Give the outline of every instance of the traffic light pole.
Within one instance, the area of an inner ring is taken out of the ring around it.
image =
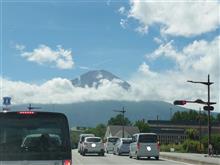
[[[208,80],[207,82],[193,81],[189,81],[189,80],[186,82],[194,83],[198,83],[202,84],[207,85],[208,89],[208,100],[207,102],[201,101],[203,100],[198,99],[194,101],[179,100],[175,100],[174,103],[174,105],[185,105],[187,103],[196,103],[206,105],[208,106],[204,106],[203,109],[208,112],[208,154],[210,157],[212,148],[211,143],[211,126],[210,121],[211,123],[210,116],[210,111],[213,111],[214,109],[214,107],[210,105],[216,104],[216,102],[210,102],[210,85],[211,85],[215,82],[210,82],[210,75],[208,75]]]
[[[204,110],[208,111],[208,153],[209,157],[211,155],[211,151],[212,147],[210,147],[211,143],[211,131],[210,116],[210,111],[215,109],[210,105],[213,104],[217,104],[213,102],[210,102],[210,85],[214,84],[212,83],[214,82],[210,82],[210,75],[208,75],[208,80],[207,82],[191,81],[187,81],[193,83],[198,83],[202,84],[207,85],[208,89],[208,101],[206,103],[207,107],[204,107]],[[196,102],[198,103],[203,104],[206,102],[201,102],[201,99],[200,102]]]

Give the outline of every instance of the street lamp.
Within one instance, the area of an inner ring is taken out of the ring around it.
[[[122,113],[123,117],[122,128],[122,138],[124,138],[124,133],[125,119],[125,115],[124,115],[126,111],[125,110],[123,106],[122,110],[114,110],[114,112],[117,112]]]
[[[210,102],[210,85],[214,84],[214,82],[210,82],[210,75],[208,75],[208,80],[207,82],[195,81],[189,80],[186,82],[194,83],[198,83],[202,84],[207,85],[208,89],[208,101],[206,102],[203,101],[198,99],[197,101],[196,99],[196,103],[202,104],[206,104],[207,106],[202,107],[204,108],[204,110],[208,111],[208,155],[210,156],[211,153],[210,152],[209,146],[211,143],[211,132],[210,117],[210,111],[214,110],[214,107],[213,107],[209,105],[216,104],[215,102]]]

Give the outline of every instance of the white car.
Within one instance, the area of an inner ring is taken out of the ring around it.
[[[85,137],[95,137],[95,135],[93,134],[80,134],[78,145],[78,151],[81,155],[82,154],[81,150],[82,152],[82,144],[85,139]]]
[[[137,159],[139,159],[141,157],[145,157],[149,158],[154,157],[158,160],[159,158],[159,154],[160,148],[157,139],[157,135],[154,133],[137,133],[139,134],[134,134],[132,137],[132,143],[130,145],[130,149],[129,156],[130,158],[135,157]]]
[[[99,155],[104,156],[104,145],[101,138],[99,137],[86,137],[82,145],[82,155],[84,156],[88,153],[97,153]]]
[[[114,150],[114,146],[119,138],[120,137],[109,137],[106,139],[105,148],[106,153],[113,152]]]
[[[118,140],[114,146],[114,150],[113,152],[114,156],[115,154],[117,155],[128,154],[130,150],[130,144],[132,141],[132,139],[130,138],[122,138],[118,139]]]

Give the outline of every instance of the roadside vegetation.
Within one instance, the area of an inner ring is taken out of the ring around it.
[[[71,130],[71,134],[72,148],[76,148],[78,143],[80,133],[91,133],[102,138],[104,138],[107,127],[107,125],[123,125],[128,126],[135,126],[139,128],[140,132],[151,132],[150,128],[148,124],[144,119],[135,121],[133,124],[126,116],[124,119],[122,114],[119,114],[109,119],[106,126],[105,124],[99,124],[94,128],[86,128],[79,130]],[[199,131],[196,129],[190,128],[185,131],[186,136],[187,134],[187,139],[181,143],[177,144],[161,144],[160,149],[165,152],[169,152],[173,150],[176,152],[201,153],[207,153],[208,141],[208,136],[205,136],[200,138],[199,135]],[[176,122],[188,122],[192,121],[195,122],[195,121],[202,124],[206,124],[207,122],[207,114],[203,112],[203,113],[199,114],[201,113],[191,110],[187,111],[189,112],[183,111],[185,112],[178,112],[174,113],[171,119],[171,121]],[[218,134],[212,134],[211,139],[213,147],[214,147],[215,153],[220,153],[220,133]],[[219,122],[220,124],[220,114],[219,114],[215,116],[217,117],[211,116],[211,122]]]

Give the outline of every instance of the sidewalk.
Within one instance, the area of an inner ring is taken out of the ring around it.
[[[192,164],[205,165],[220,165],[220,156],[216,156],[210,157],[207,155],[203,154],[187,153],[183,153],[167,152],[160,152],[160,157],[162,158],[174,160],[183,162]]]

